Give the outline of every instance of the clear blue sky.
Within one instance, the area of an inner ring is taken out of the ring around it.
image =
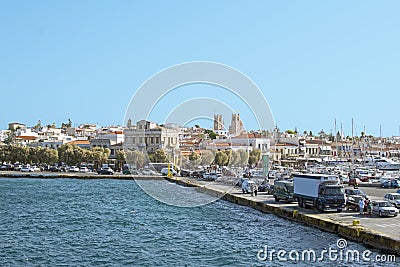
[[[384,135],[399,135],[400,117],[398,112],[400,99],[400,1],[170,1],[88,1],[0,1],[0,85],[1,91],[0,128],[6,129],[9,122],[16,121],[33,125],[40,119],[44,124],[66,122],[69,117],[75,123],[122,124],[126,108],[136,89],[150,76],[169,66],[190,61],[215,61],[234,67],[248,76],[260,87],[269,103],[278,127],[283,130],[292,129],[330,132],[334,127],[334,118],[342,124],[346,134],[351,134],[351,118],[354,118],[356,131],[360,133],[365,125],[368,133],[378,135],[380,124]]]

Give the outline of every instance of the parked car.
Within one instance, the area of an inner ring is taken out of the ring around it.
[[[383,199],[386,201],[390,202],[392,204],[397,208],[400,208],[400,194],[398,193],[387,193],[389,194],[385,194]]]
[[[382,185],[380,185],[384,188],[399,188],[400,186],[400,182],[396,179],[392,179],[394,180],[387,180],[383,181]]]
[[[21,167],[20,171],[23,172],[33,172],[34,171],[29,165],[25,165]]]
[[[61,168],[60,168],[56,166],[51,166],[49,169],[50,172],[61,172]]]
[[[397,216],[399,212],[398,209],[393,206],[390,202],[386,201],[375,201],[373,202],[372,203],[372,213],[375,214],[379,215],[380,217],[387,216]]]
[[[193,177],[202,178],[204,173],[206,172],[203,170],[196,170],[198,171],[193,171],[192,174]]]
[[[145,169],[141,171],[142,175],[157,175],[157,173],[150,169]]]
[[[239,178],[236,184],[236,186],[241,187],[242,187],[243,182],[249,179],[247,178],[242,178],[244,177],[240,178]]]
[[[351,186],[358,187],[359,184],[361,184],[361,180],[357,178],[349,178],[349,180],[348,185]]]
[[[167,168],[162,168],[160,172],[162,174],[166,176],[169,174],[174,176],[178,173],[171,167],[169,169]]]
[[[283,200],[287,202],[294,202],[298,200],[294,197],[294,191],[293,182],[281,180],[275,180],[274,185],[274,191],[273,196],[276,202]]]
[[[349,210],[354,210],[358,212],[360,208],[359,207],[359,203],[360,199],[364,199],[365,198],[361,195],[349,195],[346,199],[346,209]]]
[[[253,181],[249,180],[245,180],[242,184],[242,192],[245,193],[251,193],[251,186],[256,186],[256,183]]]
[[[41,171],[41,168],[37,167],[39,166],[34,165],[32,166],[31,167],[34,172],[37,171]]]
[[[362,190],[357,188],[358,189],[354,188],[356,189],[348,188],[346,188],[345,191],[345,196],[348,197],[353,195],[357,195],[361,196],[365,198],[366,197],[368,197]]]
[[[203,175],[203,179],[210,181],[220,181],[222,177],[222,174],[218,173],[204,173]]]
[[[113,175],[114,174],[114,170],[110,167],[106,167],[108,168],[102,168],[101,170],[101,174],[109,175]]]
[[[81,167],[79,170],[80,173],[85,173],[89,172],[89,169],[86,167]]]
[[[271,185],[267,182],[269,181],[263,181],[258,187],[258,191],[261,192],[265,192],[270,195],[272,195],[274,191],[274,185]]]
[[[24,165],[18,164],[14,164],[14,170],[16,171],[20,171],[23,166]]]
[[[10,171],[14,169],[14,166],[10,164],[5,164],[1,166],[1,171]]]
[[[135,169],[134,169],[124,169],[123,172],[123,174],[128,174],[137,175],[141,173],[137,170]]]
[[[72,166],[68,168],[68,172],[79,172],[79,168],[76,166]]]
[[[194,172],[189,171],[191,170],[186,170],[182,169],[180,171],[180,176],[185,177],[191,177],[193,173]]]

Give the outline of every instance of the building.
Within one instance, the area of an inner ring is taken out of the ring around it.
[[[230,127],[229,128],[229,132],[231,136],[237,136],[241,134],[245,133],[245,132],[242,121],[241,122],[240,115],[238,114],[232,114],[231,123]]]
[[[125,149],[140,150],[142,151],[153,152],[158,149],[162,149],[171,151],[175,149],[179,149],[179,131],[175,129],[158,126],[157,124],[146,120],[141,120],[136,123],[136,127],[128,128],[124,130],[125,139],[124,137],[124,145]]]
[[[27,128],[25,124],[20,123],[16,122],[13,122],[8,124],[10,130],[25,129]]]
[[[224,126],[222,114],[214,114],[214,128],[213,126],[214,131],[220,131],[224,130]]]
[[[216,139],[209,143],[205,145],[207,149],[214,150],[223,150],[230,149],[234,150],[243,149],[247,151],[251,151],[255,149],[260,149],[264,153],[269,153],[270,149],[270,138],[263,137],[261,134],[253,133],[246,133],[231,138],[225,139]]]

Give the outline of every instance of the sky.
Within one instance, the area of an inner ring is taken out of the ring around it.
[[[120,0],[50,1],[0,1],[0,128],[6,129],[9,122],[21,122],[33,127],[40,119],[42,124],[61,123],[71,119],[74,125],[85,123],[96,123],[100,125],[122,125],[128,105],[138,88],[153,75],[171,66],[186,62],[199,61],[217,62],[232,67],[249,77],[262,91],[274,117],[274,123],[282,130],[293,129],[317,132],[323,129],[327,133],[333,132],[336,118],[336,131],[342,127],[345,135],[351,135],[352,118],[356,135],[365,129],[367,134],[380,135],[380,127],[384,136],[400,135],[399,103],[400,99],[400,28],[400,1],[227,1],[124,1]],[[165,97],[170,101],[160,101],[157,114],[152,119],[162,121],[170,110],[187,98],[208,97],[226,101],[232,97],[211,85],[188,85]],[[237,101],[233,100],[228,104],[240,114],[248,130],[258,128],[249,120],[251,114]],[[224,114],[224,122],[229,125],[230,115]],[[210,110],[210,117],[219,110]]]

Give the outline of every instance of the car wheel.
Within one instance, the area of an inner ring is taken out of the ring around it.
[[[297,199],[298,203],[298,206],[301,207],[302,207],[302,199],[300,198]]]
[[[323,210],[322,206],[322,202],[319,200],[318,199],[317,206],[317,210],[322,211]]]
[[[383,215],[382,211],[379,211],[379,216],[382,217],[383,217]]]
[[[279,202],[279,200],[275,195],[274,197],[275,201],[278,202]]]

